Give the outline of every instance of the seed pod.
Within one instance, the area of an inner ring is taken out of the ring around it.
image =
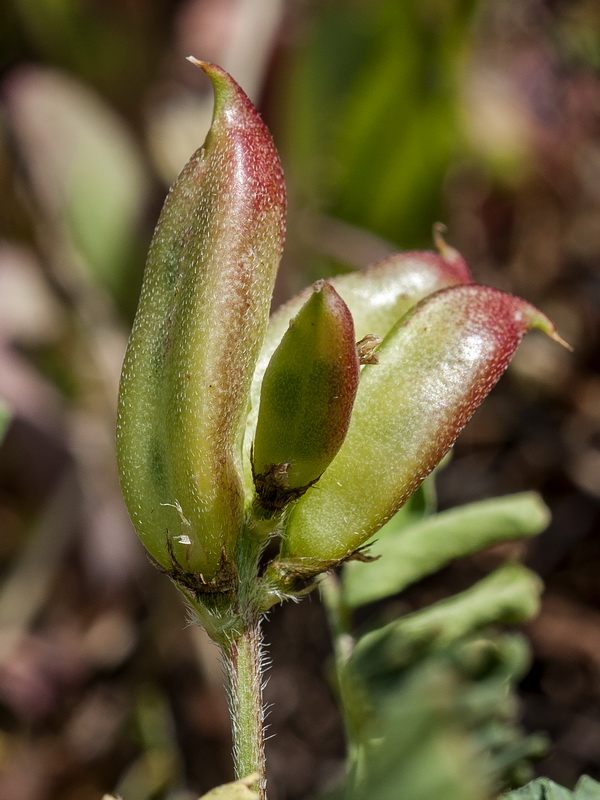
[[[323,564],[347,557],[355,551],[397,511],[453,444],[458,434],[502,374],[524,334],[535,327],[558,339],[553,323],[535,307],[520,299],[491,288],[469,285],[442,290],[424,300],[390,332],[379,349],[379,365],[363,371],[349,429],[340,451],[320,480],[318,489],[308,491],[290,514],[282,550],[282,559],[321,559]]]
[[[211,80],[216,94],[213,121],[205,142],[185,166],[166,199],[151,245],[140,299],[122,373],[119,402],[117,445],[122,488],[135,528],[150,553],[164,568],[201,574],[206,582],[214,578],[223,562],[230,562],[243,517],[243,496],[241,476],[241,447],[251,379],[267,323],[271,294],[284,240],[285,194],[280,163],[268,131],[246,96],[226,72],[213,65],[197,62]]]
[[[298,497],[319,478],[335,456],[345,437],[358,384],[359,362],[352,317],[348,308],[334,288],[324,280],[314,284],[312,294],[289,325],[264,374],[253,455],[253,469],[258,498],[264,507],[271,510],[283,508],[289,501]]]
[[[399,253],[359,271],[334,277],[328,281],[336,290],[350,309],[354,322],[356,339],[361,339],[370,334],[383,338],[393,326],[408,310],[425,297],[442,288],[471,282],[471,276],[467,265],[458,252],[447,246],[440,236],[435,235],[439,253],[427,251],[410,251]],[[294,317],[310,295],[310,287],[297,295],[277,310],[271,317],[254,375],[251,392],[251,409],[248,417],[245,441],[246,456],[245,463],[245,481],[250,493],[252,485],[249,451],[254,438],[257,421],[262,378],[273,354],[287,328],[290,319]]]

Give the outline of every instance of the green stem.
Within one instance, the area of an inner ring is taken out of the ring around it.
[[[214,641],[221,647],[227,677],[232,730],[234,767],[237,780],[257,775],[254,789],[258,792],[258,800],[266,800],[265,752],[264,747],[264,711],[262,695],[262,676],[263,666],[261,622],[263,616],[260,610],[263,599],[258,589],[260,557],[268,540],[278,524],[278,519],[265,519],[251,513],[235,547],[238,582],[236,595],[203,595],[199,597],[179,586],[197,613],[199,620]]]
[[[264,747],[264,709],[262,695],[262,642],[261,621],[259,616],[247,626],[244,632],[229,645],[223,648],[224,658],[229,684],[230,710],[232,722],[233,754],[236,779],[241,779],[252,773],[258,773],[257,787],[260,800],[266,800],[265,754]]]
[[[351,633],[351,612],[343,602],[339,579],[333,572],[327,572],[320,577],[318,585],[332,635],[337,671],[341,673],[347,660],[351,653],[354,645],[354,640]]]
[[[327,616],[333,640],[338,689],[341,706],[343,712],[348,750],[347,764],[348,768],[347,796],[351,796],[353,787],[358,784],[364,769],[364,749],[361,745],[359,730],[366,711],[362,704],[362,694],[357,692],[353,680],[346,667],[347,662],[354,649],[355,641],[351,631],[351,612],[344,601],[338,576],[329,571],[320,577],[319,586],[322,600]]]

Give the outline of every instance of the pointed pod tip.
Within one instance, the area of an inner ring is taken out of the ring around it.
[[[574,352],[574,347],[561,337],[556,330],[548,334],[550,337],[552,339],[565,348],[570,352]]]
[[[196,66],[204,70],[204,69],[207,65],[207,63],[198,59],[191,55],[186,57],[186,61],[187,60]]]
[[[544,314],[534,307],[531,308],[536,312],[531,322],[531,328],[536,328],[540,330],[557,343],[566,348],[569,352],[573,352],[574,348],[558,334],[555,323]]]
[[[447,231],[447,227],[444,223],[436,222],[433,227],[433,231],[432,233],[434,244],[436,248],[444,260],[448,262],[453,262],[458,260],[462,260],[462,256],[460,255],[459,251],[449,245],[445,240],[444,235]]]
[[[348,311],[346,305],[342,298],[331,283],[323,278],[311,284],[312,293],[307,302],[313,301],[315,303],[325,304],[328,306],[337,308],[343,304],[344,311]]]
[[[218,97],[217,87],[223,87],[238,88],[232,77],[221,67],[216,64],[198,59],[193,56],[187,56],[186,60],[199,68],[206,74],[213,84]]]

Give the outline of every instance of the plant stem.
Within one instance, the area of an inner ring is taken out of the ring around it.
[[[244,632],[229,645],[223,648],[228,679],[232,725],[233,754],[236,779],[241,779],[252,773],[259,773],[258,786],[259,800],[266,800],[265,754],[264,747],[264,711],[262,695],[262,643],[261,620],[258,616],[248,624]]]
[[[339,579],[333,572],[327,572],[320,577],[318,585],[332,635],[337,669],[340,674],[346,662],[352,652],[354,645],[354,640],[351,633],[351,612],[343,602]]]
[[[330,571],[320,577],[319,586],[322,600],[327,616],[333,640],[339,696],[343,713],[348,747],[347,765],[348,769],[348,787],[357,786],[364,769],[365,751],[360,742],[360,727],[368,710],[364,708],[361,693],[356,693],[351,676],[345,667],[352,653],[355,643],[351,630],[351,613],[344,601],[338,576]]]

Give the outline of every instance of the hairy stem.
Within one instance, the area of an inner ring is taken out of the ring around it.
[[[259,617],[247,626],[244,632],[229,645],[223,648],[228,679],[232,725],[234,766],[236,778],[240,779],[252,773],[258,773],[259,777],[257,787],[260,800],[266,800],[265,754],[264,747],[264,711],[262,695],[262,642],[261,621]]]

